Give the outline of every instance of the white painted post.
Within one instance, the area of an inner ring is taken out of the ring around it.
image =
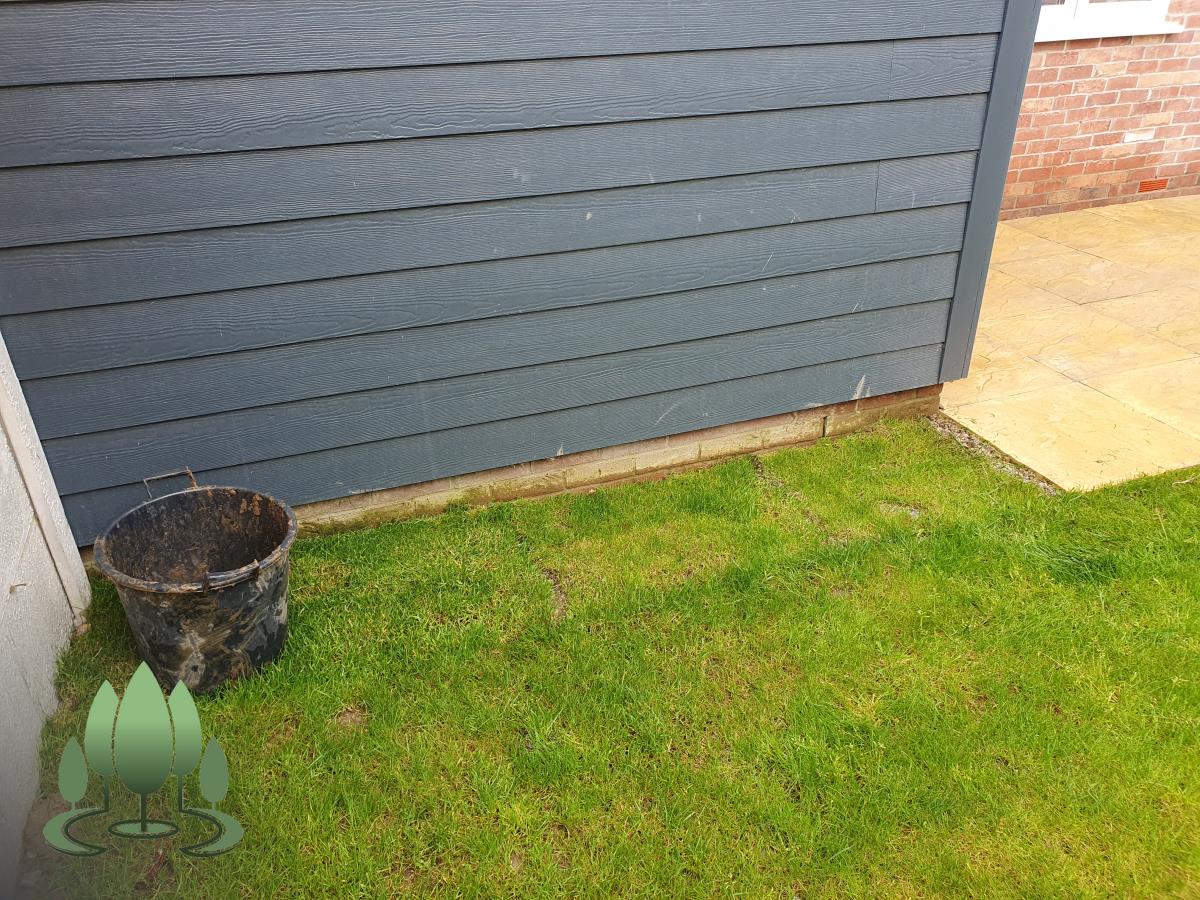
[[[0,336],[0,724],[0,896],[8,896],[18,876],[25,819],[35,797],[39,778],[38,753],[43,723],[57,705],[54,681],[57,657],[69,639],[73,622],[79,621],[90,599],[87,578],[4,341]]]
[[[78,619],[91,600],[89,583],[39,439],[2,335],[0,335],[0,427],[4,431],[36,515],[38,523],[74,615]],[[7,549],[0,547],[0,555]]]

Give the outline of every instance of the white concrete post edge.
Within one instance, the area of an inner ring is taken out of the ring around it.
[[[55,566],[74,619],[78,623],[90,601],[90,588],[86,573],[50,471],[46,457],[24,398],[22,390],[2,335],[0,335],[0,426],[6,435],[32,504],[37,521]]]

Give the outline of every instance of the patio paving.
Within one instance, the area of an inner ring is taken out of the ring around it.
[[[1149,474],[1200,464],[1200,196],[1155,200],[1000,223],[969,377],[946,385],[941,402],[948,415],[1013,458],[1064,488],[1085,490]]]

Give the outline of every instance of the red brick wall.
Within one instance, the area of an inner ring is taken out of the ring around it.
[[[1004,218],[1050,213],[1154,197],[1200,192],[1200,0],[1172,0],[1170,17],[1185,24],[1182,34],[1123,37],[1036,44],[1017,132],[1002,211]],[[1167,178],[1167,188],[1153,193],[1138,194],[1140,181]]]

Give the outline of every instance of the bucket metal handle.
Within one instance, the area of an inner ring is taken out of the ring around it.
[[[219,589],[247,580],[258,577],[262,568],[262,562],[256,559],[248,574],[243,574],[242,570],[238,570],[238,576],[231,579],[218,577],[210,571],[205,572],[201,580],[203,594],[207,595],[214,589]],[[229,573],[218,573],[224,575]]]
[[[189,477],[193,488],[198,488],[198,484],[193,472],[189,467],[174,471],[160,474],[141,479],[150,499],[155,499],[150,487],[149,482],[185,475]]]

